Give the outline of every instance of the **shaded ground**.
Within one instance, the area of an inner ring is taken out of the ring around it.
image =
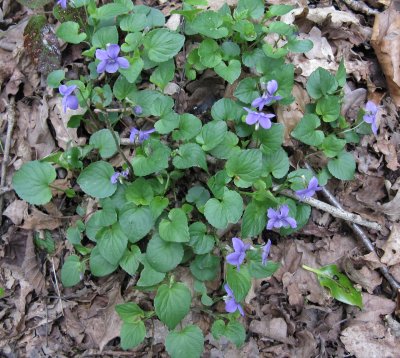
[[[381,258],[367,253],[345,223],[314,209],[309,224],[295,235],[285,238],[274,236],[271,257],[283,265],[269,281],[254,281],[252,289],[246,300],[244,321],[248,334],[245,345],[239,350],[227,341],[216,342],[209,333],[206,337],[205,357],[340,357],[353,355],[359,357],[398,357],[400,341],[399,305],[395,295],[376,269],[383,263],[387,265],[395,278],[400,282],[400,173],[399,164],[400,134],[393,77],[388,79],[393,98],[388,96],[387,83],[370,41],[374,16],[350,9],[343,3],[325,1],[297,10],[297,18],[286,18],[298,25],[302,37],[312,39],[315,47],[307,56],[297,55],[290,59],[298,68],[294,94],[296,101],[286,110],[279,109],[277,116],[290,132],[301,118],[307,97],[304,87],[307,76],[319,66],[336,71],[340,59],[344,57],[348,74],[344,112],[350,118],[354,118],[356,112],[369,98],[381,103],[379,136],[365,136],[354,152],[357,162],[356,180],[347,183],[331,180],[328,187],[348,211],[357,213],[384,226],[382,232],[367,232]],[[135,278],[119,272],[102,279],[86,276],[81,284],[71,289],[63,289],[58,278],[63,259],[73,248],[65,239],[65,229],[75,210],[60,197],[44,207],[35,208],[22,201],[12,191],[4,195],[4,207],[0,246],[0,287],[5,287],[5,295],[0,300],[0,352],[3,357],[152,356],[166,357],[163,344],[167,328],[155,320],[147,327],[148,337],[133,353],[121,351],[118,346],[120,321],[113,306],[133,298],[142,307],[151,309],[153,293],[139,291],[134,288]],[[3,1],[2,8],[0,50],[0,113],[1,140],[4,148],[11,98],[15,99],[15,126],[5,184],[9,187],[13,172],[25,161],[43,157],[59,148],[64,149],[71,138],[82,142],[86,140],[78,130],[65,127],[68,119],[61,111],[61,97],[43,85],[43,80],[24,49],[22,33],[30,12],[13,1]],[[318,283],[314,274],[301,269],[301,265],[316,267],[336,263],[363,291],[364,310],[349,306],[332,299]],[[217,96],[229,96],[233,91],[232,87],[204,79],[187,87],[180,93],[179,104],[182,109],[191,110],[201,105],[206,112]],[[81,65],[80,49],[63,45],[61,49],[61,62],[73,72]],[[205,313],[193,312],[184,321],[199,325],[207,335],[212,323],[211,317]],[[285,144],[295,163],[302,157],[301,147],[287,136]],[[180,268],[176,276],[182,281],[193,287],[188,269]],[[178,5],[163,1],[149,4],[157,6],[166,14]],[[47,254],[43,247],[50,236],[55,244],[51,254]],[[219,279],[209,284],[209,291],[217,291],[221,283]],[[371,6],[382,11],[387,3],[370,1]],[[393,10],[391,19],[400,23],[400,14]],[[229,240],[235,232],[235,227],[224,236]],[[59,187],[67,180],[59,173]],[[215,309],[222,312],[225,308],[221,301]],[[308,159],[312,163],[321,160],[315,156]],[[205,97],[206,92],[214,95]]]

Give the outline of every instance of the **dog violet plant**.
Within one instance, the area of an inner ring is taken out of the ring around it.
[[[293,9],[287,5],[265,6],[265,2],[258,0],[239,0],[236,9],[225,5],[217,11],[200,8],[201,1],[185,1],[182,8],[173,12],[185,18],[185,26],[173,31],[165,27],[165,17],[161,11],[126,0],[114,0],[97,7],[95,1],[70,1],[67,6],[86,18],[60,16],[58,6],[53,14],[61,23],[56,32],[59,38],[76,50],[82,49],[83,62],[78,75],[58,69],[48,75],[48,86],[59,90],[62,107],[69,119],[68,126],[90,134],[88,144],[69,143],[66,149],[42,159],[23,164],[13,177],[13,187],[21,198],[35,205],[45,205],[55,196],[63,196],[81,219],[67,229],[66,238],[75,250],[64,261],[60,276],[65,288],[80,285],[84,276],[103,277],[120,270],[130,277],[130,286],[143,291],[154,291],[153,309],[143,309],[135,299],[115,307],[123,323],[120,334],[122,349],[135,348],[146,339],[146,321],[158,319],[168,327],[165,348],[172,357],[183,358],[201,357],[205,333],[193,324],[179,325],[191,309],[212,312],[213,325],[210,331],[216,339],[224,336],[240,347],[245,341],[244,301],[251,288],[253,279],[268,279],[280,266],[268,258],[272,241],[262,245],[262,232],[273,229],[281,236],[293,234],[307,224],[311,211],[310,205],[300,200],[313,196],[332,177],[342,180],[353,179],[356,163],[346,144],[356,143],[361,134],[340,112],[346,76],[343,62],[335,75],[319,67],[308,79],[306,88],[313,101],[291,134],[292,138],[304,144],[304,152],[322,154],[328,166],[319,168],[317,173],[291,167],[288,153],[284,146],[284,125],[275,121],[277,107],[286,106],[293,102],[294,66],[284,57],[290,52],[308,52],[313,42],[297,38],[297,27],[280,22],[281,17]],[[206,73],[212,73],[212,79],[231,85],[232,95],[211,101],[211,109],[203,118],[178,110],[183,106],[167,94],[176,78],[180,78],[180,91],[186,91],[189,83],[199,80]],[[376,134],[376,107],[369,101],[360,120],[369,123]],[[68,189],[59,189],[53,184],[57,176],[56,168],[64,168],[68,173]],[[297,193],[299,201],[284,196],[281,188],[289,188]],[[193,291],[179,277],[190,275],[194,284]],[[218,311],[218,305],[226,289],[225,312]],[[280,39],[272,45],[263,41],[268,34]],[[207,283],[216,279],[223,272],[219,288]],[[232,239],[233,253],[226,245],[232,232],[237,236]],[[67,1],[60,0],[56,3],[65,9]],[[86,202],[96,202],[96,212]],[[80,107],[79,115],[68,112]]]

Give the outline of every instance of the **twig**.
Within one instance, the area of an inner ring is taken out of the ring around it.
[[[13,188],[6,186],[4,187],[0,187],[0,196],[9,192],[13,190]]]
[[[133,108],[129,107],[125,108],[114,108],[98,109],[94,109],[94,113],[118,113],[133,112]]]
[[[52,265],[52,269],[54,277],[56,290],[58,295],[58,297],[61,307],[62,314],[64,315],[63,306],[60,292],[58,282],[57,276],[55,271],[54,260],[55,259],[51,258]]]
[[[373,245],[361,227],[355,223],[347,221],[348,225],[350,225],[352,229],[361,241],[367,250],[376,254],[377,256],[375,249]],[[388,268],[385,265],[379,268],[381,273],[386,279],[392,287],[397,293],[400,289],[400,284],[396,280],[389,272]],[[327,200],[331,202],[337,209],[343,210],[343,208],[334,196],[323,186],[322,191]],[[305,165],[308,169],[314,172],[311,166],[306,162]]]
[[[16,98],[12,97],[9,104],[7,106],[7,112],[8,122],[6,138],[4,150],[4,154],[1,169],[0,187],[2,188],[5,186],[7,166],[8,165],[12,134],[15,122],[15,99]],[[0,226],[2,221],[1,219],[3,211],[4,197],[0,194]]]
[[[363,2],[362,1],[350,0],[342,0],[349,8],[355,11],[362,13],[366,15],[374,15],[379,14],[379,11],[371,8]]]
[[[378,231],[382,231],[382,227],[379,223],[369,221],[356,214],[350,213],[344,210],[328,204],[314,198],[304,198],[303,202],[323,211],[327,212],[333,216],[344,220],[350,222],[373,229]],[[290,190],[283,190],[279,192],[286,196],[294,199],[299,200],[298,196]]]

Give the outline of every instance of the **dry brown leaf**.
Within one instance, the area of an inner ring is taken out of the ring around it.
[[[291,140],[290,133],[297,125],[300,121],[304,114],[305,110],[305,106],[310,102],[310,98],[304,88],[300,85],[296,83],[293,88],[292,93],[295,99],[290,105],[286,106],[279,106],[276,108],[277,122],[283,124],[285,129],[284,136],[284,141],[285,145],[291,145]]]
[[[273,318],[269,320],[264,319],[260,321],[255,320],[251,321],[249,329],[250,332],[258,334],[263,337],[265,337],[285,343],[289,343],[290,339],[288,338],[287,325],[283,318],[277,317],[279,318]]]
[[[318,352],[317,348],[318,344],[316,338],[309,330],[304,330],[297,333],[296,336],[298,343],[290,351],[292,357],[301,358],[318,357]]]
[[[6,209],[3,213],[3,215],[7,216],[15,225],[20,225],[24,219],[28,214],[28,203],[22,200],[14,200]]]
[[[376,322],[368,322],[364,324],[352,326],[347,328],[342,332],[341,339],[347,350],[356,357],[381,358],[394,358],[399,356],[399,341],[387,330],[383,324]]]
[[[48,215],[39,210],[32,206],[31,212],[25,219],[23,224],[20,228],[27,230],[38,230],[43,229],[54,230],[62,225],[62,221],[58,218]]]
[[[377,272],[368,268],[367,266],[363,266],[358,270],[356,266],[351,258],[345,258],[343,265],[344,269],[349,278],[354,282],[360,285],[370,293],[372,294],[375,288],[382,283],[382,279],[381,275]]]
[[[120,283],[116,282],[111,290],[107,294],[107,304],[105,308],[98,307],[96,310],[96,316],[86,318],[85,326],[85,332],[90,336],[97,347],[102,351],[109,341],[119,336],[122,322],[115,310],[115,305],[123,303],[123,300],[120,293]],[[85,312],[83,313],[87,314],[89,313]],[[93,310],[93,306],[91,310]]]
[[[387,203],[380,205],[377,206],[377,210],[384,213],[388,216],[389,216],[392,221],[396,221],[400,219],[400,190],[398,191],[397,191],[396,195],[392,200]]]
[[[380,140],[376,142],[374,146],[377,151],[378,151],[385,155],[385,159],[387,164],[386,167],[391,170],[395,171],[399,168],[400,164],[398,163],[396,146],[389,141],[385,139],[380,139]]]
[[[383,315],[391,314],[395,309],[396,303],[390,299],[376,295],[374,295],[363,292],[362,295],[363,309],[360,311],[358,308],[354,308],[355,314],[354,320],[350,322],[350,326],[353,322],[358,325],[360,321],[365,322],[376,322],[380,323]]]
[[[45,279],[40,269],[37,257],[36,257],[34,244],[33,241],[33,235],[30,231],[27,236],[25,255],[22,267],[25,276],[27,281],[33,286],[35,290],[38,295],[46,295],[47,293],[46,284]]]
[[[71,142],[75,146],[80,146],[85,144],[86,140],[85,138],[78,138],[77,132],[77,128],[68,128],[67,124],[69,120],[72,115],[76,115],[83,114],[86,110],[82,108],[73,111],[68,109],[65,114],[62,107],[62,97],[57,95],[48,101],[48,105],[50,110],[50,120],[53,126],[56,133],[56,138],[58,146],[63,149],[66,150]]]
[[[400,263],[400,224],[395,223],[393,226],[390,234],[388,238],[383,247],[383,249],[385,252],[381,258],[381,262],[389,266],[392,266]]]
[[[375,16],[375,20],[373,30],[371,41],[371,44],[380,63],[386,78],[390,94],[393,100],[398,107],[400,106],[400,11],[396,9],[395,1],[394,0],[387,10]]]
[[[55,148],[55,144],[47,123],[49,113],[49,109],[45,100],[41,102],[35,100],[31,103],[27,104],[21,101],[18,102],[17,106],[19,114],[17,117],[17,125],[19,130],[18,135],[26,139],[31,147],[34,148],[36,153],[32,156],[35,158],[41,158],[53,152]]]

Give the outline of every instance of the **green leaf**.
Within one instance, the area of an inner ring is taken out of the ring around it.
[[[293,34],[295,30],[295,27],[292,25],[286,24],[285,22],[279,21],[274,21],[269,25],[268,30],[269,33],[274,33],[285,36],[289,36]]]
[[[74,226],[72,226],[67,229],[66,234],[67,239],[71,244],[76,245],[80,245],[81,243],[82,238],[81,233],[78,227]]]
[[[47,85],[52,88],[58,88],[63,80],[65,79],[65,71],[63,70],[57,70],[50,72],[50,73],[47,77]]]
[[[105,198],[111,196],[115,192],[117,188],[117,184],[112,184],[110,180],[111,177],[114,173],[114,169],[109,163],[102,161],[91,163],[91,164],[84,169],[78,177],[77,182],[85,193],[94,197],[99,198]]]
[[[229,60],[237,57],[240,56],[240,48],[238,44],[234,42],[230,41],[224,41],[221,46],[221,50],[223,55],[223,59],[225,60]]]
[[[89,239],[96,242],[96,236],[99,230],[104,227],[114,224],[117,220],[117,215],[116,211],[112,208],[107,208],[107,209],[96,211],[90,218],[86,224],[86,234]]]
[[[44,163],[37,161],[32,161],[22,165],[20,169],[14,174],[12,181],[12,185],[18,196],[30,203],[36,205],[42,205],[47,203],[51,200],[52,196],[51,190],[49,186],[56,178],[56,172],[52,165],[48,163]]]
[[[263,162],[263,168],[266,174],[271,173],[275,178],[280,179],[284,177],[288,173],[289,169],[289,161],[288,156],[286,152],[282,147],[275,152],[270,154],[265,155]]]
[[[344,59],[342,58],[341,62],[340,62],[338,70],[335,76],[339,86],[342,87],[346,84],[346,69],[344,65]]]
[[[113,272],[118,268],[118,264],[112,264],[107,261],[100,253],[99,247],[95,246],[92,250],[91,252],[89,264],[90,264],[90,270],[93,275],[98,277],[102,277],[107,275]]]
[[[213,226],[218,229],[223,229],[227,227],[228,223],[237,223],[242,215],[243,209],[243,201],[241,195],[234,191],[225,190],[223,197],[221,201],[217,199],[213,198],[208,200],[205,206],[204,214],[208,222]]]
[[[137,58],[127,58],[129,61],[129,68],[125,69],[120,68],[119,71],[125,78],[130,84],[134,84],[139,76],[144,66],[144,64],[143,60],[139,57]]]
[[[170,31],[166,29],[156,29],[151,31],[146,34],[143,43],[144,47],[147,52],[149,59],[157,63],[164,62],[172,58],[179,52],[183,45],[185,37],[183,35]]]
[[[328,169],[331,174],[338,179],[343,180],[353,180],[354,176],[356,165],[354,157],[352,154],[345,151],[340,152],[337,157],[337,158],[328,160]]]
[[[267,217],[266,213],[268,209],[265,204],[252,200],[246,208],[243,215],[241,230],[241,237],[245,238],[250,237],[254,237],[260,234],[265,227],[267,221]]]
[[[16,1],[25,6],[29,8],[34,9],[42,8],[44,5],[48,4],[53,1],[51,0],[18,0]]]
[[[190,239],[187,217],[185,213],[181,208],[175,208],[170,211],[168,215],[168,219],[164,219],[160,221],[159,228],[159,233],[162,239],[166,241],[173,242],[188,242]]]
[[[150,81],[160,88],[162,90],[164,90],[165,86],[171,81],[173,80],[175,73],[175,64],[173,60],[172,59],[158,65],[150,77]]]
[[[237,87],[234,92],[234,96],[240,100],[241,101],[247,104],[250,104],[255,98],[260,97],[260,95],[257,84],[258,84],[258,80],[255,78],[248,77],[240,81]]]
[[[205,66],[211,68],[220,64],[222,60],[222,56],[219,45],[218,44],[215,40],[210,39],[206,39],[201,42],[199,47],[198,50],[198,55],[199,53],[201,63]]]
[[[162,116],[155,124],[155,128],[158,133],[163,134],[167,134],[169,133],[179,126],[179,123],[180,119],[178,114],[172,111]]]
[[[216,39],[222,38],[227,36],[229,32],[227,28],[223,26],[223,17],[219,14],[213,11],[204,11],[199,14],[195,19],[191,25],[197,32],[203,35],[211,38]]]
[[[229,98],[222,98],[215,103],[212,107],[211,112],[212,118],[217,121],[226,121],[230,120],[232,121],[239,122],[242,116],[245,112],[242,107],[233,100]]]
[[[143,5],[137,5],[139,6],[135,6],[135,12],[137,13],[141,13],[146,14],[146,27],[150,28],[155,27],[160,27],[164,26],[165,22],[165,18],[163,14],[160,10]]]
[[[228,159],[231,157],[238,155],[240,153],[240,149],[237,145],[239,141],[239,139],[235,133],[228,131],[223,140],[223,141],[210,151],[210,154],[216,158],[221,159]]]
[[[97,246],[99,249],[100,253],[107,261],[113,265],[118,264],[125,252],[127,248],[128,239],[122,230],[120,225],[117,223],[109,227],[104,228],[100,230],[96,236],[97,242]]]
[[[92,17],[100,20],[117,17],[118,16],[126,13],[132,10],[133,6],[127,6],[128,2],[126,3],[121,2],[119,3],[110,3],[102,6],[96,9],[96,11],[92,16]],[[129,4],[132,5],[132,3]]]
[[[334,93],[338,87],[338,83],[334,76],[332,75],[326,70],[322,68],[319,68],[313,72],[310,76],[307,82],[306,87],[307,91],[312,98],[317,99],[321,98],[323,96]]]
[[[181,243],[169,242],[162,240],[158,234],[155,234],[149,242],[147,246],[146,253],[146,257],[148,262],[156,271],[161,272],[168,272],[174,269],[181,261],[183,257],[184,251]]]
[[[130,207],[120,213],[119,222],[122,229],[125,234],[130,242],[134,243],[140,240],[146,236],[154,226],[154,221],[152,212],[149,207]]]
[[[113,137],[109,129],[103,129],[98,131],[91,135],[90,139],[89,144],[93,145],[93,147],[98,149],[101,157],[104,159],[112,157],[117,151],[117,147]],[[119,143],[119,134],[116,132],[114,132],[117,138]]]
[[[85,40],[87,36],[85,33],[79,33],[79,24],[75,22],[71,21],[68,21],[63,23],[58,27],[56,31],[56,35],[61,39],[66,42],[74,44],[78,44]]]
[[[120,334],[121,341],[121,345],[122,349],[127,350],[135,347],[139,345],[144,339],[146,335],[146,329],[144,324],[142,320],[139,320],[133,323],[123,323]]]
[[[225,136],[227,132],[227,126],[225,122],[221,121],[216,121],[214,120],[204,125],[200,133],[196,138],[197,143],[201,145],[204,151],[208,151],[216,147],[220,143],[221,143]]]
[[[135,303],[131,302],[130,302],[123,304],[119,304],[115,306],[115,309],[117,313],[123,322],[128,323],[134,323],[145,316],[145,312]]]
[[[259,19],[264,13],[264,1],[262,0],[240,0],[238,1],[237,10],[239,12],[248,10],[248,15],[253,19]]]
[[[238,348],[243,345],[246,337],[246,333],[244,327],[240,322],[236,321],[230,321],[226,325],[223,320],[217,320],[212,324],[211,332],[214,338],[218,340],[223,336],[235,344]]]
[[[297,125],[293,131],[291,132],[291,136],[297,139],[306,144],[315,146],[319,146],[323,142],[324,138],[324,133],[320,130],[314,130],[319,127],[321,123],[319,118],[314,114],[306,114]]]
[[[135,274],[139,266],[139,259],[141,255],[141,252],[138,246],[134,245],[132,245],[130,249],[131,250],[126,250],[123,256],[119,262],[120,267],[125,271],[132,276]]]
[[[266,17],[268,18],[278,16],[282,16],[290,12],[294,7],[291,5],[271,5],[266,13]]]
[[[249,271],[247,267],[242,265],[238,271],[236,267],[229,264],[227,265],[226,278],[227,282],[232,291],[237,302],[243,301],[247,295],[250,289],[251,285],[251,277]]]
[[[147,261],[146,257],[142,255],[141,260],[141,261],[144,266],[143,270],[142,270],[139,281],[137,282],[137,286],[142,287],[148,287],[153,286],[159,283],[164,280],[165,276],[165,273],[162,273],[155,270],[150,265]]]
[[[346,140],[337,138],[334,134],[332,134],[327,136],[324,140],[321,145],[321,149],[323,150],[325,155],[330,158],[332,158],[338,155],[343,149],[346,144]]]
[[[206,157],[205,153],[199,145],[194,143],[188,143],[180,146],[176,153],[178,154],[173,159],[173,164],[176,168],[180,169],[184,169],[192,167],[199,167],[207,171],[207,166]]]
[[[185,284],[176,282],[169,285],[163,284],[158,289],[154,301],[155,312],[161,321],[166,324],[169,329],[174,329],[181,320],[186,316],[189,311],[191,303],[191,296],[190,291]]]
[[[243,150],[236,155],[228,159],[225,166],[227,173],[230,177],[237,177],[245,181],[252,183],[257,180],[261,176],[262,170],[262,154],[260,150],[256,149],[250,149],[246,150]]]
[[[285,47],[289,50],[294,53],[304,53],[310,51],[313,47],[313,43],[312,41],[307,39],[305,40],[298,40],[294,39],[296,40],[291,40],[287,43]]]
[[[180,331],[173,331],[168,334],[165,341],[166,349],[172,358],[196,358],[200,357],[204,349],[204,339],[203,334],[200,328],[194,325],[187,326]]]
[[[321,116],[324,122],[330,122],[334,121],[339,118],[341,107],[339,97],[335,96],[327,96],[320,98],[317,102],[316,109],[316,113]]]
[[[143,35],[140,31],[135,33],[129,33],[125,38],[125,43],[122,44],[121,49],[122,51],[127,53],[130,52],[135,51],[141,44],[143,39]]]
[[[188,245],[192,247],[193,251],[196,255],[202,255],[210,252],[214,247],[215,242],[214,237],[210,235],[206,235],[206,227],[203,223],[199,222],[194,222],[196,223],[191,224],[189,228],[190,236],[191,238]]]
[[[218,257],[210,253],[203,255],[196,255],[195,259],[191,262],[190,267],[191,272],[195,278],[201,281],[211,281],[215,279],[220,269],[220,261]]]
[[[70,255],[72,256],[68,256],[61,270],[61,279],[64,287],[71,287],[75,285],[80,282],[81,278],[83,276],[85,269],[85,264],[80,262],[79,256],[74,255]]]
[[[347,276],[340,272],[336,265],[329,265],[316,269],[303,265],[303,268],[316,274],[320,285],[329,289],[332,296],[339,301],[350,305],[357,306],[361,309],[363,308],[361,292],[355,289],[350,281]]]
[[[249,272],[252,278],[261,279],[271,277],[277,270],[280,266],[279,263],[268,261],[264,266],[261,261],[262,260],[254,261],[256,260],[251,260],[249,266]]]
[[[203,208],[205,204],[208,200],[210,198],[210,194],[208,190],[201,186],[193,186],[195,187],[190,188],[187,195],[186,196],[186,200],[191,203],[195,203],[196,206],[199,210],[199,208]]]
[[[233,59],[235,60],[229,60],[228,65],[228,66],[223,62],[221,62],[214,67],[214,71],[225,80],[231,84],[232,84],[240,77],[241,71],[241,65],[240,61]]]
[[[116,26],[105,26],[107,27],[102,27],[93,34],[92,42],[92,46],[96,48],[106,48],[107,44],[118,44],[118,40],[119,36],[118,35],[118,31]]]
[[[131,13],[121,18],[120,25],[121,30],[131,33],[136,33],[143,30],[146,26],[146,15],[142,13]],[[142,37],[142,34],[140,34],[140,37]],[[129,33],[128,36],[130,35]]]
[[[283,143],[284,137],[284,126],[281,124],[277,124],[273,123],[271,127],[267,130],[261,130],[254,131],[254,138],[261,143],[261,148],[262,152],[266,154],[270,154],[276,152],[280,148]]]
[[[164,169],[168,168],[168,163],[171,150],[170,151],[169,147],[162,143],[158,140],[153,140],[149,139],[144,142],[143,147],[144,147],[143,152],[137,152],[135,156],[132,161],[132,165],[134,169],[134,174],[137,176],[146,176],[150,174],[155,173]]]
[[[154,193],[151,185],[148,180],[142,178],[138,178],[131,184],[127,186],[126,191],[126,199],[132,202],[137,205],[149,205],[154,197]]]
[[[179,125],[178,130],[174,131],[172,136],[175,141],[181,140],[185,141],[189,140],[198,135],[202,127],[202,123],[200,119],[193,115],[188,113],[186,113],[179,116]]]

